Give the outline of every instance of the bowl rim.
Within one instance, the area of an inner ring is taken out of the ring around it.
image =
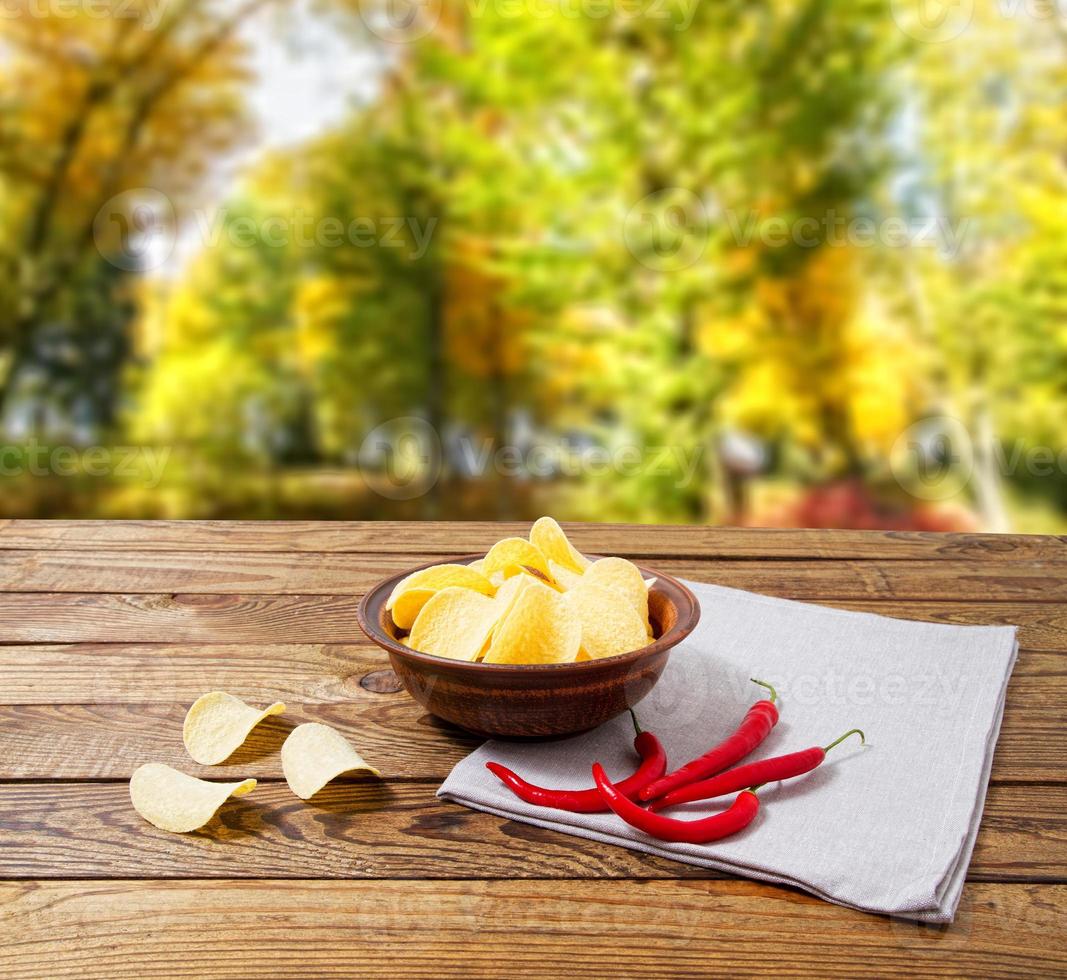
[[[430,667],[446,667],[473,672],[504,673],[538,673],[624,665],[671,649],[691,634],[700,620],[701,612],[700,604],[693,592],[677,578],[656,569],[632,562],[645,576],[668,582],[688,600],[689,610],[679,609],[682,615],[672,628],[652,643],[633,651],[593,660],[546,664],[497,664],[456,660],[416,651],[396,641],[369,619],[368,610],[371,603],[386,590],[390,591],[402,580],[417,571],[442,564],[469,564],[485,557],[483,552],[453,557],[442,557],[410,568],[380,581],[366,591],[357,608],[357,620],[366,636],[387,651]],[[594,560],[603,556],[587,555]]]

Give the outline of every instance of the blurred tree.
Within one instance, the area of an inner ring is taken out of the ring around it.
[[[160,6],[136,0],[107,11],[18,3],[0,22],[0,120],[0,213],[6,230],[0,245],[0,294],[12,299],[0,307],[0,343],[7,347],[6,370],[0,381],[0,412],[35,344],[36,331],[82,302],[74,293],[83,288],[100,290],[103,281],[93,272],[103,257],[125,271],[136,271],[139,263],[129,252],[134,229],[122,193],[130,188],[149,187],[176,208],[203,177],[207,160],[234,145],[246,115],[240,96],[243,47],[233,36],[241,23],[268,0],[249,0],[226,9],[205,0],[180,0]],[[71,341],[94,334],[86,324],[70,328]]]
[[[1049,16],[995,6],[975,8],[969,27],[952,45],[917,45],[902,77],[909,93],[907,121],[913,132],[911,207],[917,200],[942,223],[937,248],[906,254],[913,327],[935,354],[927,374],[928,412],[958,418],[968,433],[973,472],[969,487],[985,528],[1008,531],[1009,519],[1002,490],[1004,447],[996,433],[1061,446],[1061,437],[1038,419],[1054,419],[1067,411],[1062,358],[1067,266],[1063,261],[1067,184],[1067,110],[1063,97],[1067,80],[1067,34],[1054,13]]]

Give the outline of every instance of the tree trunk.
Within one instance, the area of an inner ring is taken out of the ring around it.
[[[984,398],[974,412],[972,424],[973,456],[973,484],[975,501],[985,530],[1002,533],[1010,530],[1010,523],[1003,500],[996,448],[997,444],[991,409]]]

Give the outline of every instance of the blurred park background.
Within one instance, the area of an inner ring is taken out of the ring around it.
[[[141,0],[0,0],[0,517],[495,519],[508,517],[793,526],[1067,532],[1067,19],[1054,0]]]

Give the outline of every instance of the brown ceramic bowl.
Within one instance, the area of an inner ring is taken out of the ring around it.
[[[359,624],[370,639],[389,653],[392,668],[413,698],[434,715],[482,736],[518,738],[568,735],[592,729],[637,704],[650,692],[662,673],[671,649],[691,633],[700,617],[699,605],[693,593],[676,579],[657,570],[638,566],[645,578],[657,578],[649,593],[649,610],[655,641],[637,651],[597,660],[560,664],[504,665],[455,661],[411,650],[397,640],[397,631],[384,605],[396,584],[415,568],[381,582],[365,595],[358,609]],[[480,554],[429,563],[453,562],[467,564],[484,556]]]

